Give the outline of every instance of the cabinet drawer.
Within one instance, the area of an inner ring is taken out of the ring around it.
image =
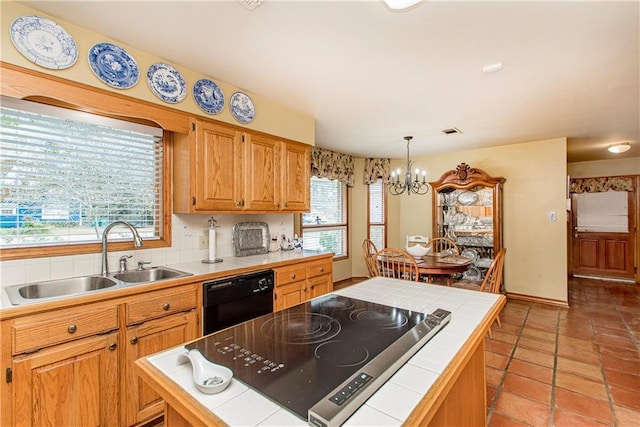
[[[35,315],[16,320],[13,326],[13,352],[16,354],[49,346],[117,329],[118,325],[118,310],[116,305],[94,307],[90,306],[58,310],[51,312]]]
[[[190,310],[197,306],[197,296],[194,288],[190,286],[181,288],[169,289],[165,291],[158,291],[140,298],[135,301],[126,303],[126,324],[129,325],[143,322],[148,319],[162,317],[174,313]]]
[[[305,263],[300,265],[295,265],[287,267],[279,268],[275,270],[275,286],[279,286],[287,284],[306,279],[306,273],[307,267]]]
[[[310,277],[315,277],[320,275],[331,274],[332,270],[332,260],[326,261],[320,261],[311,263],[310,262],[308,266],[307,277],[312,278]]]

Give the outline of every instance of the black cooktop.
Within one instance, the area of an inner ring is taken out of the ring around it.
[[[187,349],[197,349],[210,361],[229,367],[234,372],[234,377],[307,420],[310,409],[320,401],[327,400],[338,410],[347,407],[343,404],[365,384],[380,375],[370,368],[381,361],[371,362],[394,343],[405,342],[404,346],[414,347],[421,340],[420,347],[449,320],[450,313],[441,310],[440,317],[387,306],[338,295],[328,295],[282,311],[262,316],[207,336],[186,346]],[[396,353],[403,354],[410,349],[397,349]],[[355,389],[346,380],[355,379]],[[433,333],[424,341],[425,335],[433,329]],[[390,365],[398,360],[393,360],[382,364]],[[336,388],[343,385],[344,390]]]

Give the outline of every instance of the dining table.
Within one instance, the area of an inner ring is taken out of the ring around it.
[[[436,256],[424,255],[426,256],[416,259],[419,273],[426,276],[429,283],[433,283],[434,278],[439,278],[441,283],[447,285],[451,285],[453,280],[451,275],[465,272],[473,262],[472,259],[458,255]]]

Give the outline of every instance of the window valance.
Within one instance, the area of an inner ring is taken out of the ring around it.
[[[386,158],[365,158],[363,183],[366,185],[374,183],[381,177],[384,183],[388,183],[390,176],[390,159]]]
[[[570,186],[570,193],[586,193],[605,192],[609,190],[620,191],[628,191],[630,192],[634,190],[634,183],[633,178],[618,176],[616,177],[607,177],[589,178],[571,179]]]
[[[354,186],[354,165],[353,156],[317,147],[313,147],[311,153],[311,171],[312,175],[321,178],[326,178],[339,181],[349,186]]]

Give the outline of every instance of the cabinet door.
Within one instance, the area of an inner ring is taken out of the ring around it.
[[[244,175],[245,185],[244,197],[245,201],[245,209],[252,210],[279,210],[280,206],[280,181],[281,177],[280,166],[280,142],[275,139],[259,135],[253,135],[245,134],[245,171]]]
[[[283,167],[282,209],[289,211],[309,211],[310,207],[310,147],[297,144],[287,143],[283,143]]]
[[[72,342],[51,347],[32,354],[15,357],[13,365],[14,397],[14,425],[89,426],[115,426],[119,424],[119,384],[118,353],[117,348],[118,332],[106,335],[80,339]]]
[[[323,295],[332,291],[333,290],[332,279],[332,275],[323,275],[308,279],[308,289],[309,293],[308,298],[314,298]]]
[[[274,290],[274,311],[279,311],[301,303],[307,300],[307,294],[306,279],[305,281],[295,282],[287,285],[276,287]]]
[[[161,413],[163,409],[163,402],[157,394],[141,379],[135,374],[133,364],[136,359],[182,344],[198,337],[197,317],[195,311],[191,311],[146,322],[137,326],[126,328],[126,350],[125,381],[123,387],[123,393],[125,397],[126,413],[126,425],[133,425],[149,419]]]
[[[242,167],[243,163],[242,142],[242,134],[235,129],[198,120],[196,127],[195,160],[195,170],[191,171],[193,178],[196,211],[223,210],[242,210],[243,200],[242,192],[243,186],[243,180]]]

